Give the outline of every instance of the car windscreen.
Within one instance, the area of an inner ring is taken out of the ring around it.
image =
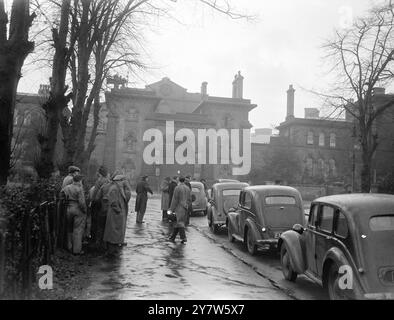
[[[265,204],[268,205],[296,205],[296,200],[294,197],[290,196],[269,196],[265,197]]]
[[[394,215],[388,215],[384,216],[377,216],[370,218],[369,225],[371,230],[374,231],[394,231]]]
[[[229,209],[237,207],[241,190],[231,190],[227,189],[229,190],[224,190],[222,191],[223,201],[223,208],[226,213],[227,211],[228,213]]]
[[[201,192],[202,191],[198,188],[194,187],[192,187],[192,193],[196,193],[196,194]]]

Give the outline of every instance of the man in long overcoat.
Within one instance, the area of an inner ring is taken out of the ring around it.
[[[160,187],[161,193],[162,191],[161,200],[162,220],[162,221],[166,221],[168,220],[167,213],[168,208],[169,210],[170,198],[169,193],[170,179],[171,181],[170,177],[166,177],[163,181]]]
[[[127,205],[130,199],[131,195],[128,188],[125,188],[125,184],[124,182],[126,178],[124,175],[117,175],[111,180],[113,180],[109,187],[107,196],[108,202],[108,208],[104,236],[103,240],[107,243],[108,247],[110,253],[113,253],[116,247],[122,246],[124,244],[126,227],[127,217]]]
[[[179,231],[183,245],[187,242],[185,230],[185,226],[187,218],[188,202],[190,195],[191,191],[185,184],[185,178],[181,177],[179,180],[180,184],[175,188],[173,198],[171,204],[170,211],[175,213],[177,221],[172,234],[169,239],[170,241],[174,242],[176,237]]]
[[[149,193],[153,195],[153,192],[150,187],[148,183],[148,177],[144,176],[141,181],[137,183],[136,189],[136,193],[137,193],[135,206],[136,216],[136,223],[140,224],[144,222],[143,219],[146,211],[148,196],[147,194]]]
[[[174,191],[178,184],[178,177],[176,176],[174,176],[171,181],[169,185],[169,207],[171,206],[171,202],[173,197]]]

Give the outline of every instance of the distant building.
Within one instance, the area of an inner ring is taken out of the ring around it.
[[[340,183],[344,185],[354,185],[355,190],[360,190],[361,158],[361,150],[357,136],[357,124],[348,113],[344,119],[321,117],[317,108],[305,108],[305,118],[297,118],[294,114],[294,98],[295,90],[291,84],[287,92],[287,109],[286,120],[277,127],[279,135],[271,137],[269,145],[254,143],[252,149],[252,163],[257,167],[264,165],[264,158],[270,151],[283,149],[292,150],[302,164],[302,171],[299,178],[299,183],[313,184]],[[378,135],[379,143],[373,162],[373,181],[375,182],[393,169],[394,153],[394,112],[393,108],[377,119],[376,131]],[[374,95],[374,104],[383,99],[394,99],[394,96],[385,94],[384,89],[376,88]]]
[[[243,98],[243,77],[239,72],[235,77],[233,83],[232,97],[219,97],[208,94],[207,82],[202,82],[200,93],[189,93],[186,89],[166,78],[142,88],[129,88],[115,84],[113,89],[106,93],[106,117],[101,117],[106,120],[103,126],[105,133],[96,144],[96,149],[92,157],[91,163],[104,164],[112,171],[116,169],[122,170],[133,182],[142,175],[149,175],[153,186],[157,186],[165,177],[180,174],[193,176],[197,179],[202,178],[209,180],[220,178],[232,177],[232,165],[195,164],[160,164],[148,165],[143,160],[143,151],[147,144],[143,139],[144,131],[153,128],[157,128],[165,135],[166,121],[174,121],[176,131],[183,128],[191,129],[197,137],[197,129],[218,129],[225,128],[248,129],[252,127],[248,119],[249,112],[256,107],[250,100]],[[182,142],[176,142],[174,149]]]
[[[251,135],[251,143],[269,144],[270,142],[270,140],[273,134],[273,130],[269,128],[257,128]]]

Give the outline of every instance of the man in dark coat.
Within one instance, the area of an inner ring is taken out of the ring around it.
[[[168,189],[169,195],[169,208],[171,205],[171,203],[173,196],[175,188],[178,186],[178,177],[176,176],[175,175],[169,185],[169,191]]]
[[[90,200],[90,210],[92,230],[92,237],[94,242],[98,245],[102,240],[102,235],[104,231],[105,225],[105,221],[103,218],[104,215],[106,218],[106,211],[102,211],[101,203],[101,199],[98,195],[101,188],[104,184],[110,183],[110,179],[108,177],[108,171],[105,166],[100,166],[97,172],[97,179],[95,184],[91,191]]]
[[[148,197],[147,193],[149,193],[153,195],[153,193],[148,183],[148,177],[144,176],[141,181],[137,184],[136,188],[136,192],[137,194],[135,206],[136,216],[136,223],[140,224],[144,222],[143,220],[146,210]]]
[[[125,238],[127,218],[128,203],[131,196],[130,190],[125,183],[126,179],[125,175],[116,175],[112,180],[112,182],[109,186],[107,194],[108,202],[108,208],[106,221],[103,240],[108,244],[108,253],[110,254],[115,253],[117,248],[125,244]]]
[[[190,181],[191,181],[191,177],[189,174],[185,179],[185,185],[190,189],[190,193],[188,201],[188,205],[186,221],[186,225],[187,227],[190,223],[190,217],[192,213],[192,197],[191,193],[192,187]]]
[[[185,225],[187,217],[188,204],[188,200],[190,197],[191,190],[185,185],[185,178],[181,177],[179,180],[180,184],[175,188],[173,198],[171,204],[170,211],[175,213],[176,217],[176,224],[172,233],[169,239],[170,241],[175,242],[175,239],[179,231],[183,245],[187,242],[185,231]]]

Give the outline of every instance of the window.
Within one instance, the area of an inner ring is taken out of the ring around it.
[[[32,120],[32,116],[30,112],[28,110],[26,113],[25,111],[25,115],[24,124],[27,125],[31,125]]]
[[[319,159],[318,162],[318,171],[321,176],[323,176],[325,171],[325,164],[323,159]]]
[[[332,232],[334,213],[334,208],[327,206],[323,206],[322,210],[321,211],[319,223],[320,229],[323,231],[331,233]]]
[[[330,142],[330,146],[331,148],[335,148],[336,146],[336,135],[335,133],[331,133],[330,136],[330,140],[329,138]]]
[[[347,238],[348,234],[348,226],[346,218],[342,212],[339,212],[338,217],[337,223],[336,230],[335,234],[343,238]]]
[[[316,226],[316,222],[318,211],[319,206],[317,205],[315,205],[311,208],[309,218],[308,222],[309,220],[309,225],[314,227]]]
[[[369,224],[372,231],[393,231],[394,229],[394,215],[389,215],[391,216],[382,216],[372,217]]]
[[[324,147],[325,143],[325,135],[324,133],[320,133],[319,136],[319,146]]]
[[[251,209],[252,203],[252,199],[251,194],[247,193],[245,193],[244,202],[244,207],[248,209]]]
[[[223,190],[222,194],[224,195],[222,196],[236,196],[237,198],[237,200],[241,190]]]
[[[330,159],[329,162],[329,169],[330,175],[331,177],[335,177],[337,176],[336,167],[336,161],[334,159]]]
[[[314,143],[314,136],[312,131],[309,131],[307,135],[307,144],[309,145],[313,145]]]
[[[310,176],[314,175],[313,174],[313,159],[311,158],[307,158],[306,161],[306,166],[307,174]]]
[[[296,203],[296,201],[294,197],[288,196],[270,196],[265,198],[265,203],[268,205],[295,205]]]

